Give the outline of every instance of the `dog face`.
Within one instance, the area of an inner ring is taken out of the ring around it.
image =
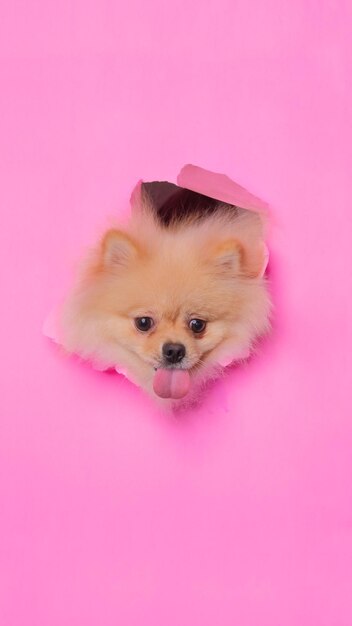
[[[145,250],[143,246],[121,231],[110,231],[105,237],[102,245],[101,286],[101,296],[95,304],[101,312],[110,317],[109,326],[117,341],[153,368],[172,367],[191,370],[205,363],[211,356],[212,351],[231,335],[235,321],[241,317],[244,296],[241,275],[241,262],[242,250],[240,244],[234,240],[209,243],[206,249],[174,237],[160,243],[152,250]]]
[[[262,280],[259,275],[263,261],[262,248],[250,244],[226,223],[206,221],[203,226],[189,225],[184,228],[164,230],[142,219],[138,224],[128,230],[111,229],[106,233],[97,249],[94,262],[85,272],[83,284],[73,300],[74,305],[66,319],[66,345],[69,350],[90,358],[96,358],[103,364],[125,366],[134,379],[161,397],[181,398],[189,393],[193,381],[216,365],[222,349],[229,346],[232,350],[243,346],[248,347],[255,336],[265,331],[268,323],[269,300]]]

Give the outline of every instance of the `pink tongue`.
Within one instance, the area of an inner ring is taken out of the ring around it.
[[[187,370],[175,369],[158,369],[155,373],[153,381],[153,388],[155,393],[162,398],[168,398],[179,399],[183,397],[188,393],[190,386],[190,375]]]

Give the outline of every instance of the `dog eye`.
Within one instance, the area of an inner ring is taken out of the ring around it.
[[[153,319],[150,317],[138,317],[134,320],[136,328],[140,331],[145,332],[146,332],[150,330],[153,327],[154,323]]]
[[[189,327],[192,332],[198,334],[204,331],[206,327],[206,323],[204,320],[198,319],[191,319],[189,323]]]

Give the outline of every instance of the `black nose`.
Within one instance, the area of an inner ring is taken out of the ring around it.
[[[164,358],[167,363],[174,364],[179,363],[184,357],[186,353],[185,345],[178,343],[167,343],[163,345],[162,351]]]

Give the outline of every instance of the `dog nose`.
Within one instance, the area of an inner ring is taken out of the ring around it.
[[[167,363],[174,364],[179,363],[185,356],[186,352],[185,345],[178,343],[167,343],[162,346],[162,351],[164,358]]]

